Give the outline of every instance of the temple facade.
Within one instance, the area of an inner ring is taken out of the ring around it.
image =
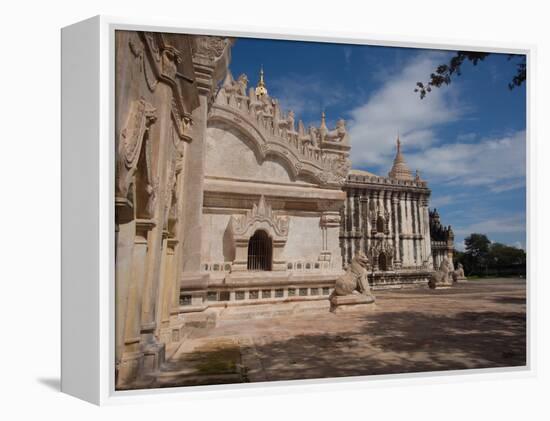
[[[454,240],[451,227],[442,227],[437,211],[431,212],[428,207],[431,193],[425,180],[421,179],[418,170],[414,177],[407,165],[401,149],[401,143],[398,137],[396,144],[396,155],[392,167],[387,176],[379,176],[366,171],[351,169],[343,188],[346,193],[345,205],[341,211],[341,249],[344,266],[348,264],[357,251],[361,250],[368,256],[371,274],[371,282],[375,288],[387,288],[409,286],[426,283],[432,271],[438,268],[446,255],[452,263]]]
[[[417,177],[412,177],[409,172],[395,175],[395,163],[388,177],[382,177],[363,171],[351,170],[344,188],[347,194],[347,200],[342,210],[341,247],[344,263],[349,263],[357,250],[363,250],[368,256],[372,274],[371,281],[375,287],[392,286],[427,282],[433,263],[430,246],[429,215],[428,207],[430,192],[426,182]],[[402,159],[399,142],[396,161]]]
[[[428,211],[430,192],[425,181],[412,175],[405,162],[398,139],[394,164],[386,178],[351,168],[349,135],[343,120],[328,128],[324,112],[315,126],[306,127],[290,110],[282,110],[276,98],[272,98],[262,70],[255,86],[250,86],[246,74],[235,79],[228,68],[233,40],[225,37],[116,31],[115,129],[116,165],[115,193],[116,387],[122,389],[146,386],[149,374],[158,372],[167,353],[171,353],[193,328],[207,328],[223,317],[248,317],[260,314],[289,314],[327,307],[335,282],[359,250],[368,257],[369,282],[376,288],[422,285],[445,254],[452,257],[452,229],[440,226],[439,217]]]
[[[334,130],[328,130],[323,116],[319,126],[306,129],[301,121],[296,121],[292,111],[285,112],[269,94],[261,73],[257,87],[247,87],[248,79],[242,74],[236,81],[229,71],[216,96],[209,112],[207,125],[202,233],[201,269],[208,278],[207,302],[202,304],[211,308],[224,307],[229,303],[250,304],[296,300],[325,299],[330,293],[335,280],[342,272],[342,258],[340,248],[340,211],[347,197],[342,189],[350,167],[348,135],[343,120]],[[193,292],[182,287],[182,303],[192,302]]]

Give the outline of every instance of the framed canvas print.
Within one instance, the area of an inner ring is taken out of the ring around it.
[[[62,29],[63,175],[62,390],[97,403],[193,391],[341,380],[367,380],[387,375],[529,370],[527,311],[527,157],[529,48],[438,45],[315,34],[255,34],[220,28],[198,29],[98,17]]]

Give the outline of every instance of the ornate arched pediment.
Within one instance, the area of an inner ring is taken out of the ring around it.
[[[320,165],[316,163],[305,160],[299,156],[298,151],[290,147],[284,142],[269,137],[252,122],[236,114],[231,110],[214,106],[211,111],[208,121],[208,127],[229,127],[237,132],[246,139],[253,148],[256,155],[259,159],[261,163],[270,158],[281,163],[288,172],[293,180],[301,176],[306,176],[312,179],[319,184],[330,184],[330,180],[335,179],[329,174],[328,167]]]
[[[289,171],[291,177],[295,179],[305,175],[319,185],[342,186],[352,165],[348,157],[349,146],[343,120],[336,131],[344,135],[333,137],[327,137],[328,132],[311,128],[307,134],[302,122],[299,122],[297,131],[293,111],[283,114],[277,102],[268,97],[256,98],[252,92],[245,96],[247,79],[243,76],[235,82],[229,74],[219,91],[209,112],[208,126],[235,130],[252,144],[257,155],[262,162],[269,156],[281,162]],[[326,129],[323,119],[322,128]]]
[[[286,241],[288,234],[289,223],[288,216],[274,215],[271,206],[267,204],[263,195],[262,195],[258,204],[254,204],[252,210],[247,211],[244,215],[240,214],[231,216],[231,227],[234,238],[247,240],[258,230],[264,230],[275,240],[281,240]]]
[[[243,271],[247,270],[247,252],[249,241],[256,231],[261,230],[265,231],[271,239],[273,248],[273,260],[272,264],[273,270],[286,270],[286,262],[283,257],[283,250],[287,240],[289,229],[289,221],[288,216],[274,214],[270,205],[266,203],[265,196],[261,195],[258,205],[254,204],[252,209],[243,214],[237,214],[232,216],[230,222],[230,226],[235,246],[235,252],[236,256],[232,266],[232,271]]]

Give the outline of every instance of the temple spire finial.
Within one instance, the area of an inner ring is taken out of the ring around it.
[[[399,133],[398,131],[397,138],[397,142],[396,140],[397,148],[397,153],[400,153],[401,145],[399,134]]]
[[[259,80],[258,84],[255,90],[256,97],[258,98],[269,95],[265,84],[264,78],[264,74],[263,63],[260,67],[260,71]]]
[[[389,174],[390,178],[401,180],[414,180],[410,170],[407,165],[401,150],[401,143],[400,138],[398,133],[396,143],[396,153],[393,164]]]
[[[259,85],[261,86],[265,86],[264,77],[263,63],[260,68],[260,78]]]

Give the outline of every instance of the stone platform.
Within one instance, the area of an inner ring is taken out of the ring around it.
[[[273,318],[221,320],[215,328],[194,331],[171,352],[167,354],[167,361],[148,387],[161,387],[321,378],[499,367],[525,366],[526,362],[526,285],[524,279],[492,279],[456,284],[451,289],[410,289],[377,291],[376,296],[376,311],[332,313],[327,309],[322,313],[289,314]]]
[[[353,294],[351,295],[343,296],[339,296],[333,295],[330,299],[330,310],[332,313],[353,312],[363,312],[372,310],[374,307],[375,298],[373,296],[369,296],[360,294]]]

